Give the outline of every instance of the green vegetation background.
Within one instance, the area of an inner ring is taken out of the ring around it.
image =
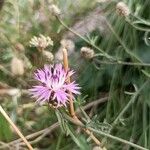
[[[111,134],[150,149],[150,99],[149,66],[132,65],[102,64],[99,61],[110,62],[107,58],[101,56],[96,59],[90,60],[86,60],[80,56],[80,50],[82,46],[88,46],[94,49],[95,53],[99,54],[99,51],[77,36],[72,39],[75,44],[75,53],[69,57],[70,65],[77,73],[76,79],[82,88],[82,94],[77,101],[83,106],[89,103],[104,97],[108,97],[108,100],[87,110],[87,114],[91,114],[94,128],[105,130],[108,134],[112,124]],[[6,0],[0,12],[0,89],[15,88],[23,90],[31,87],[33,83],[32,78],[34,70],[42,65],[33,59],[35,55],[40,57],[36,49],[29,46],[29,42],[32,37],[41,34],[51,37],[54,42],[54,47],[48,50],[55,54],[60,46],[60,42],[65,34],[69,33],[50,12],[48,8],[52,1],[28,0]],[[97,28],[103,24],[99,23],[95,30],[89,31],[86,28],[87,24],[83,24],[83,28],[87,33],[85,37],[110,55],[122,61],[126,62],[137,63],[137,60],[126,51],[125,47],[136,56],[144,63],[150,63],[150,43],[149,39],[150,25],[150,15],[149,11],[150,5],[150,0],[125,0],[133,15],[131,15],[130,22],[135,21],[135,24],[138,28],[134,27],[122,17],[117,14],[115,8],[117,1],[112,1],[104,3],[99,3],[95,1],[85,0],[59,0],[54,2],[61,9],[64,22],[71,27],[85,18],[98,8],[103,11],[101,15],[106,17],[107,22],[104,22],[104,26],[111,25],[106,28],[107,32],[102,32]],[[57,119],[54,112],[46,107],[41,107],[34,104],[34,100],[30,98],[28,94],[21,94],[21,96],[10,96],[0,94],[0,101],[1,104],[11,117],[14,122],[19,126],[24,135],[28,135],[48,127],[57,121]],[[48,134],[33,144],[34,147],[45,150],[54,149],[60,150],[79,149],[79,148],[75,141],[65,134],[57,127],[54,131]],[[11,59],[16,55],[21,59],[31,63],[26,68],[25,74],[19,77],[11,76],[10,67]],[[4,118],[0,115],[0,141],[6,143],[10,142],[18,138]],[[124,149],[129,150],[134,149],[129,146],[107,138],[105,145],[109,150],[120,150]],[[83,134],[78,134],[74,132],[75,127],[71,126],[72,131],[83,146],[80,149],[93,149],[94,144],[90,141],[87,145],[87,136]],[[116,123],[115,121],[117,117],[124,108],[125,111]],[[134,16],[142,18],[148,22],[147,24]],[[130,101],[132,102],[129,107],[125,108]],[[99,139],[104,139],[104,137],[98,135]],[[91,23],[89,18],[88,24]],[[142,32],[139,28],[144,29]],[[0,143],[0,147],[4,144]]]

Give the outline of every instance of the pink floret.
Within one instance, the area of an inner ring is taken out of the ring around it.
[[[55,65],[45,65],[43,69],[38,69],[34,74],[34,78],[39,81],[39,84],[35,86],[34,86],[30,89],[29,90],[33,98],[36,98],[38,103],[41,103],[54,101],[57,103],[57,107],[62,106],[66,106],[67,101],[68,102],[70,95],[67,93],[71,92],[72,93],[72,97],[74,100],[74,95],[80,94],[79,90],[80,88],[74,81],[70,83],[68,83],[65,81],[75,73],[72,71],[65,71],[62,65],[63,64],[57,64]]]

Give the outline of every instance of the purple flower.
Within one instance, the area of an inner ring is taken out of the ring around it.
[[[55,104],[53,103],[57,104],[57,107],[64,105],[65,107],[67,102],[69,99],[71,95],[73,99],[75,94],[80,94],[79,90],[80,88],[74,81],[70,83],[68,83],[65,81],[75,73],[72,71],[65,71],[62,65],[63,64],[57,64],[55,65],[45,65],[43,69],[38,69],[34,75],[35,75],[35,79],[39,81],[39,84],[30,89],[29,90],[33,96],[32,97],[36,98],[38,103],[49,102],[47,103]],[[70,95],[69,92],[73,93]]]

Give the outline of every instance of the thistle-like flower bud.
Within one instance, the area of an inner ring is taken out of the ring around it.
[[[46,48],[50,45],[53,46],[53,42],[50,37],[47,36],[46,38],[44,35],[40,34],[39,37],[34,36],[29,43],[30,43],[30,46],[36,47],[40,49],[40,50],[44,50]]]
[[[87,59],[90,59],[94,57],[94,53],[93,49],[91,49],[87,47],[82,47],[81,50],[81,55]]]
[[[122,16],[126,17],[129,16],[130,12],[130,11],[127,5],[123,2],[119,2],[118,4],[117,2],[116,9],[117,13]]]
[[[46,60],[46,61],[51,62],[53,61],[54,57],[52,53],[48,51],[44,51],[46,50],[42,51],[42,53],[44,57]]]
[[[11,61],[11,71],[14,75],[18,76],[16,75],[23,75],[24,73],[24,64],[22,60],[17,58],[18,57],[13,57]]]
[[[49,6],[49,8],[50,12],[54,15],[56,15],[56,16],[61,14],[61,10],[55,5],[53,4]]]
[[[68,39],[62,39],[61,42],[60,42],[62,47],[65,48],[71,53],[74,51],[75,47],[75,45],[73,41]]]
[[[61,46],[55,56],[56,59],[60,61],[64,60],[63,59],[63,56],[62,49],[65,48],[68,50],[68,56],[72,54],[74,52],[75,48],[75,44],[72,40],[68,39],[62,39],[60,43],[61,45]]]

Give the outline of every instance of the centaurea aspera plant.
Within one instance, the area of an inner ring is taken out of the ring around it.
[[[74,81],[70,83],[67,82],[68,78],[72,76],[75,73],[72,71],[68,70],[66,71],[62,65],[63,64],[58,64],[54,65],[45,65],[43,69],[39,69],[34,73],[35,77],[34,78],[38,81],[39,81],[38,85],[34,86],[33,87],[30,91],[34,98],[36,98],[38,103],[42,103],[47,102],[56,106],[57,107],[64,106],[68,106],[66,105],[70,97],[69,92],[73,93],[72,98],[73,100],[75,94],[80,94],[79,90],[80,88]]]
[[[43,69],[38,69],[35,73],[35,78],[38,82],[39,80],[39,84],[35,86],[29,90],[31,94],[34,98],[36,98],[38,103],[43,103],[47,102],[52,107],[57,109],[59,107],[63,106],[67,107],[67,102],[69,102],[69,108],[70,114],[73,120],[81,125],[83,125],[83,124],[78,118],[75,113],[74,104],[73,105],[74,95],[80,94],[79,89],[80,89],[79,85],[74,82],[76,81],[71,81],[71,77],[74,73],[75,72],[69,69],[68,60],[67,50],[64,47],[63,49],[63,61],[64,65],[60,64],[52,65],[45,65]],[[99,140],[94,136],[92,132],[85,128],[83,128],[83,132],[84,130],[98,146],[99,145],[101,144]]]

